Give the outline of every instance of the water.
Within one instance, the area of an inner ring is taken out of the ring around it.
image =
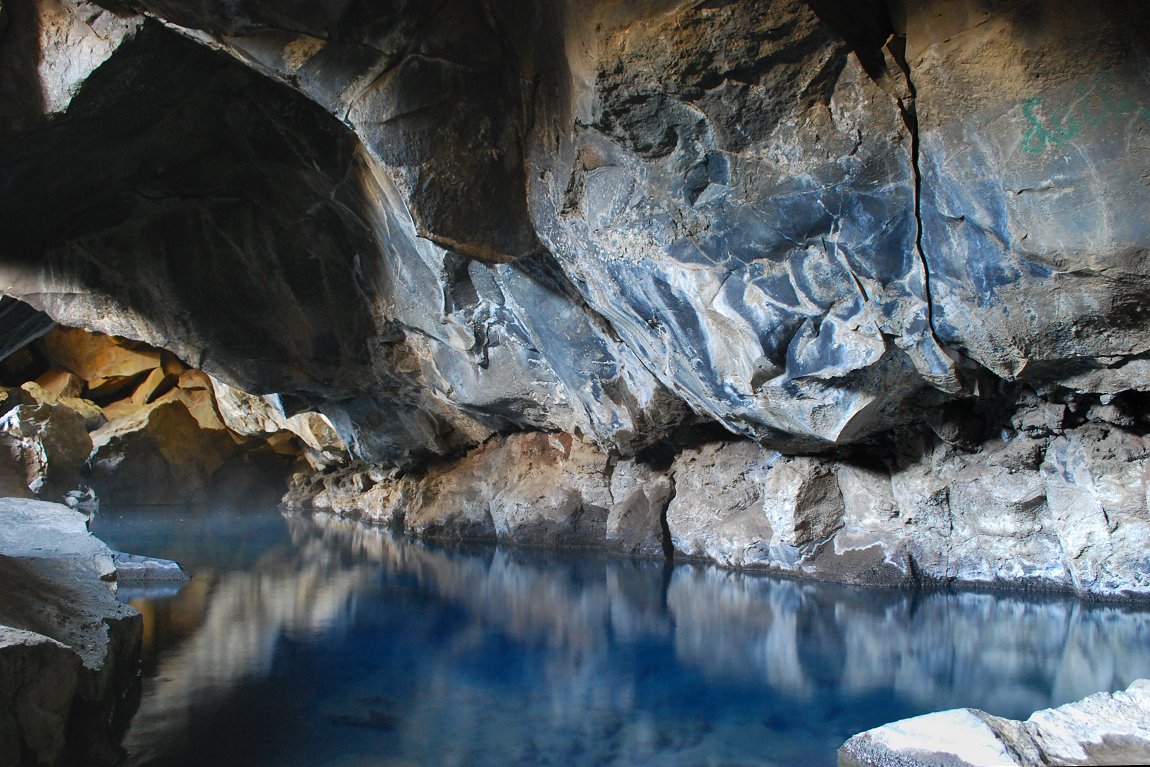
[[[946,594],[851,588],[736,573],[705,566],[674,566],[602,556],[480,546],[448,547],[418,543],[331,517],[285,516],[275,512],[193,515],[184,512],[104,513],[93,528],[115,548],[179,560],[196,575],[182,590],[123,588],[120,594],[146,615],[143,698],[126,737],[130,765],[395,767],[644,765],[665,766],[834,765],[836,748],[851,734],[886,722],[938,709],[972,706],[1015,719],[1150,675],[1150,613],[1071,600],[982,593]]]

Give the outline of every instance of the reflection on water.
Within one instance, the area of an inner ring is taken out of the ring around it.
[[[181,560],[196,577],[177,594],[122,591],[146,616],[144,697],[125,741],[132,765],[372,765],[832,765],[838,745],[853,733],[890,720],[943,708],[970,705],[1015,718],[1150,675],[1150,613],[1116,607],[981,593],[917,593],[780,580],[698,566],[488,547],[447,548],[418,543],[335,518],[257,514],[195,517],[157,513],[102,516],[95,529],[116,548]]]

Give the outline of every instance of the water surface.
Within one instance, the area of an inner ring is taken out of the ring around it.
[[[945,708],[972,706],[1015,719],[1150,675],[1150,612],[1062,599],[988,593],[933,593],[853,588],[752,575],[696,565],[673,566],[593,554],[419,543],[333,517],[284,515],[277,511],[195,514],[173,511],[109,512],[98,517],[93,529],[115,548],[179,560],[196,576],[181,590],[122,587],[120,596],[145,614],[145,675],[141,703],[125,739],[130,765],[242,767],[384,767],[649,765],[653,767],[834,765],[836,748],[851,734],[892,720]]]

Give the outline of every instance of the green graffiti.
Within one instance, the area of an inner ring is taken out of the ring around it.
[[[1031,154],[1041,154],[1053,147],[1065,144],[1075,138],[1084,128],[1098,126],[1119,117],[1139,117],[1150,121],[1150,109],[1141,102],[1119,92],[1115,86],[1099,74],[1088,84],[1078,84],[1072,98],[1060,106],[1049,104],[1040,95],[1029,98],[1021,104],[1022,115],[1028,126],[1022,135],[1022,149]]]

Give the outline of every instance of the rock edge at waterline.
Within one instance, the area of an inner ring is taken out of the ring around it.
[[[114,594],[116,573],[111,550],[87,531],[87,516],[58,504],[28,499],[0,498],[0,583],[4,583],[0,609],[0,764],[17,766],[46,764],[56,766],[80,764],[90,767],[117,763],[122,756],[113,722],[122,719],[125,695],[137,678],[143,620],[133,608],[118,601]]]
[[[956,709],[905,719],[860,733],[847,741],[839,750],[839,767],[1031,767],[1051,765],[1150,764],[1150,680],[1140,678],[1123,691],[1098,693],[1066,705],[1033,713],[1025,722],[1001,718],[976,709]]]

